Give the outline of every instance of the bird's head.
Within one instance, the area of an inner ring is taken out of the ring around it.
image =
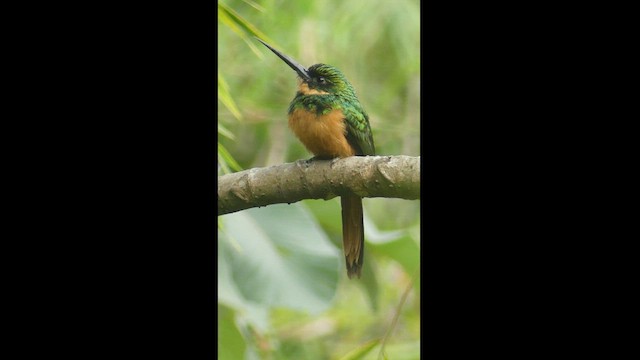
[[[300,86],[300,91],[306,95],[329,95],[327,94],[339,95],[354,96],[355,92],[353,88],[340,70],[333,66],[324,64],[317,64],[313,65],[307,69],[291,58],[278,51],[260,39],[256,38],[267,47],[292,68],[298,75],[301,81]]]

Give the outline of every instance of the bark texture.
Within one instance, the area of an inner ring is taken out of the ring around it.
[[[332,160],[304,160],[263,168],[255,168],[218,177],[218,216],[254,207],[260,207],[278,203],[291,203],[306,199],[330,199],[334,197],[352,193],[362,197],[383,197],[413,200],[420,198],[420,157],[401,156],[357,156]]]

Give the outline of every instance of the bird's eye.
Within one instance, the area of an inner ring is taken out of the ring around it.
[[[319,77],[318,79],[319,83],[324,84],[326,83],[326,79],[323,77]]]

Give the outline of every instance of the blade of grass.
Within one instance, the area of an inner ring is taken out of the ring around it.
[[[242,169],[238,163],[233,158],[222,144],[218,143],[218,152],[219,160],[221,156],[222,157],[221,166],[222,166],[225,173],[230,173],[229,168],[226,168],[227,165],[232,169],[236,171],[242,171]]]
[[[231,28],[235,33],[239,35],[257,56],[262,59],[263,55],[254,44],[253,36],[261,38],[262,39],[270,44],[277,45],[273,40],[251,23],[245,19],[233,9],[223,3],[218,2],[218,12],[219,18],[223,23]],[[246,36],[248,32],[252,36]]]
[[[218,72],[218,98],[223,104],[233,115],[237,120],[242,120],[242,115],[230,94],[228,86],[223,76]]]
[[[363,359],[365,355],[369,353],[382,339],[374,339],[356,348],[348,353],[344,356],[338,360],[354,360]]]
[[[235,136],[227,129],[221,124],[218,121],[218,132],[219,134],[228,138],[232,140],[235,140]]]

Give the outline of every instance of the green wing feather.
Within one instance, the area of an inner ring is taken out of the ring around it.
[[[345,116],[347,134],[346,135],[348,140],[361,153],[357,155],[375,155],[375,148],[372,133],[366,112],[361,107],[357,107],[352,105],[344,106],[342,110]]]

